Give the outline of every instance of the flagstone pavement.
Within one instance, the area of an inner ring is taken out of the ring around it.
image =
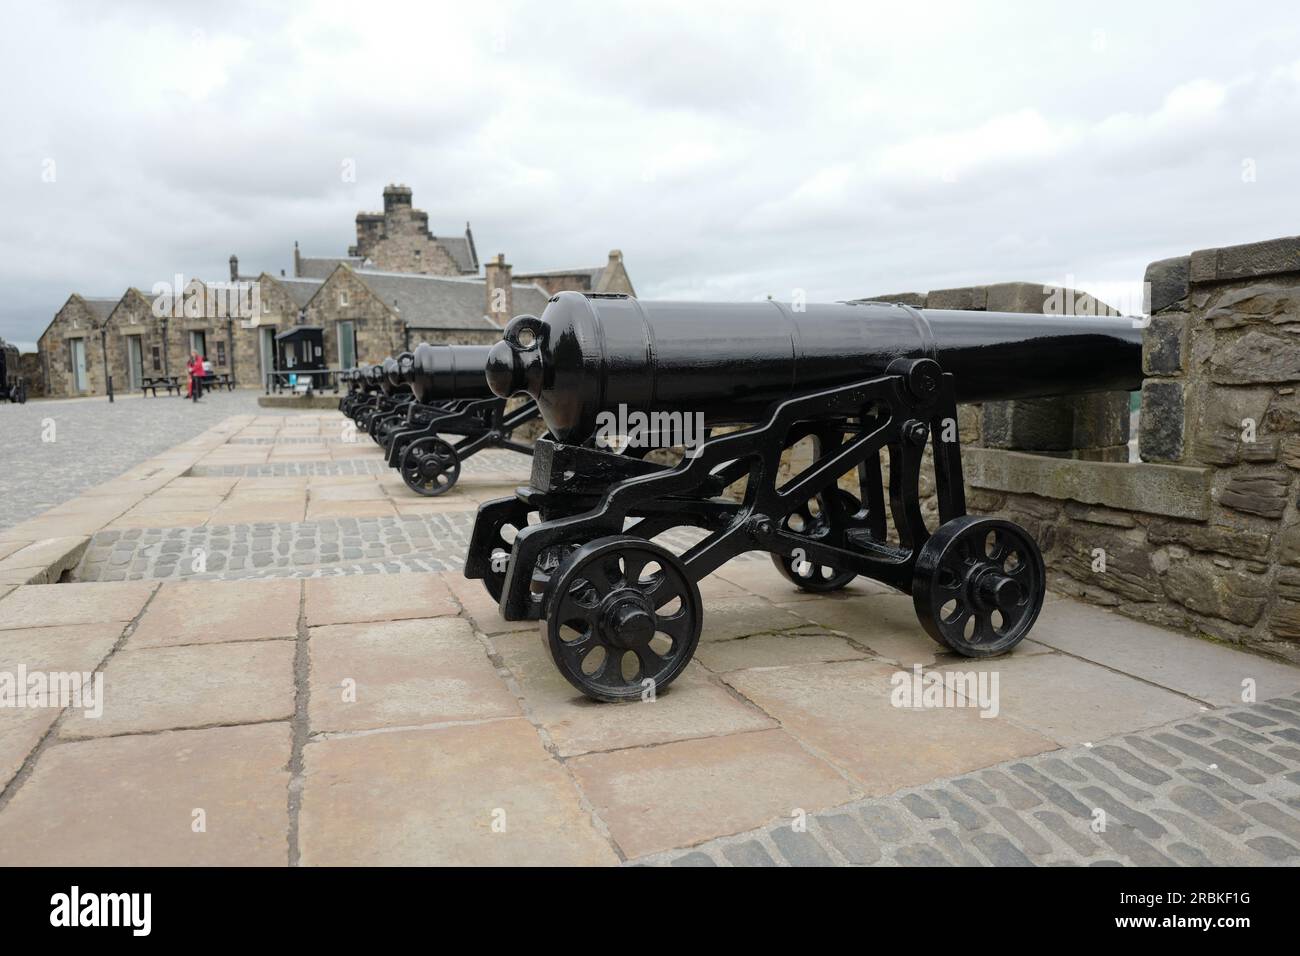
[[[528,458],[503,452],[470,460],[448,496],[422,500],[385,469],[370,440],[348,441],[337,414],[249,415],[236,415],[47,511],[0,531],[0,700],[9,674],[9,705],[0,707],[0,864],[1006,865],[1289,865],[1300,861],[1300,669],[1051,596],[1031,637],[1005,658],[974,663],[943,652],[918,627],[910,598],[861,580],[835,596],[806,595],[787,584],[764,558],[737,559],[701,583],[708,617],[694,663],[653,701],[611,706],[583,699],[555,671],[535,624],[503,621],[481,585],[459,574],[475,506],[526,481]],[[102,673],[102,709],[13,706],[16,678],[72,672]],[[931,706],[923,691],[945,675],[969,677],[947,706]]]

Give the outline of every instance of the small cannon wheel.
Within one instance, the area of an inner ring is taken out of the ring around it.
[[[571,684],[591,699],[614,702],[640,699],[648,686],[656,693],[668,686],[684,669],[695,651],[702,625],[702,603],[698,588],[679,559],[662,546],[630,535],[618,535],[595,540],[571,552],[551,577],[546,598],[548,649],[557,668]]]
[[[922,546],[915,565],[912,594],[919,621],[932,638],[961,655],[974,658],[992,657],[1006,652],[1020,642],[1032,627],[1044,602],[1046,575],[1041,553],[1031,536],[1017,524],[1000,518],[965,515],[946,522]]]
[[[401,458],[399,470],[406,485],[421,495],[430,497],[442,495],[453,487],[460,473],[460,462],[454,446],[439,437],[431,436],[412,441]]]
[[[830,537],[836,541],[842,536],[845,517],[858,513],[861,506],[857,498],[845,489],[835,488],[833,494],[810,499],[785,518],[782,523],[783,530],[794,532],[818,539]],[[788,580],[802,590],[814,593],[827,593],[843,589],[857,577],[856,572],[845,571],[780,554],[772,554],[771,558],[778,571]],[[811,508],[815,500],[818,504],[818,512],[814,515]],[[823,504],[828,497],[830,501],[829,507]]]

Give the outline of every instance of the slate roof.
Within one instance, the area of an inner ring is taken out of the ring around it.
[[[467,235],[458,237],[440,237],[436,240],[449,254],[463,273],[474,274],[478,272],[478,265],[470,237]]]
[[[97,297],[79,296],[96,317],[101,320],[106,320],[120,301],[121,297],[112,298],[108,297]]]
[[[345,264],[355,269],[363,267],[366,261],[363,257],[312,257],[298,256],[298,278],[308,278],[324,280],[341,264]]]
[[[490,330],[498,328],[486,315],[487,296],[485,278],[432,276],[359,269],[354,273],[382,302],[397,309],[402,320],[414,327],[451,330]],[[544,290],[533,284],[515,283],[512,288],[514,314],[529,313],[540,314],[549,298]]]
[[[308,278],[272,277],[275,282],[280,284],[299,308],[304,308],[324,283],[323,279]]]

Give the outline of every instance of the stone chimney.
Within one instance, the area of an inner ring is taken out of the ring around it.
[[[402,184],[390,184],[383,190],[384,208],[386,213],[390,212],[399,207],[412,207],[412,191],[410,187]]]
[[[494,258],[485,263],[486,291],[486,315],[498,325],[503,327],[513,317],[512,266],[505,261],[504,254],[500,253]]]
[[[230,272],[230,279],[232,283],[237,282],[239,277],[238,270],[238,261],[237,256],[232,254],[229,260]]]
[[[300,261],[300,254],[298,242],[295,239],[293,253],[293,274],[295,278],[301,276]]]

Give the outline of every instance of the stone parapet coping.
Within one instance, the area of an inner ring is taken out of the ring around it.
[[[972,486],[989,490],[1030,494],[1170,517],[1205,521],[1209,516],[1212,469],[1147,463],[1122,463],[1064,459],[988,448],[964,447],[962,453],[965,476]]]

